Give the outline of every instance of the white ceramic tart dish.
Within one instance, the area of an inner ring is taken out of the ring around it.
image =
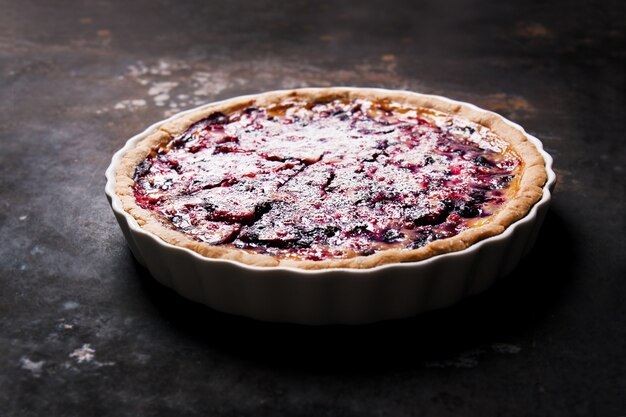
[[[286,90],[233,98],[192,109],[155,124],[129,140],[114,156],[106,174],[106,195],[131,250],[137,260],[160,282],[187,298],[221,311],[262,320],[308,324],[356,324],[412,316],[427,310],[443,308],[488,288],[498,277],[508,274],[532,247],[546,213],[555,179],[551,159],[539,140],[500,115],[442,97],[409,92],[367,88],[337,87],[333,88]]]

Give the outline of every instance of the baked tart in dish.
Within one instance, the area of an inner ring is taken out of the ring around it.
[[[183,113],[154,126],[132,140],[116,155],[108,173],[107,193],[130,244],[136,231],[170,250],[183,250],[187,257],[194,253],[191,263],[204,262],[244,271],[322,272],[327,271],[379,271],[392,266],[420,265],[448,254],[471,252],[475,245],[503,235],[547,198],[554,175],[539,141],[499,115],[440,97],[400,91],[354,88],[324,88],[272,92],[226,100]],[[141,261],[144,251],[131,242],[134,253]]]

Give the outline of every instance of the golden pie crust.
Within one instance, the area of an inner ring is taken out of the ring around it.
[[[419,261],[441,254],[463,250],[483,239],[500,234],[514,222],[524,217],[541,198],[547,174],[543,157],[524,132],[514,127],[497,114],[475,108],[469,105],[452,102],[436,97],[401,91],[348,88],[321,88],[273,92],[233,99],[211,105],[167,122],[138,142],[136,146],[123,155],[115,174],[115,190],[125,211],[131,215],[143,229],[157,236],[167,243],[192,250],[208,258],[225,259],[259,267],[293,267],[303,269],[349,268],[354,269],[370,268],[387,264]],[[487,128],[511,145],[511,149],[521,158],[521,167],[515,192],[499,211],[480,226],[472,227],[452,237],[433,241],[418,249],[387,249],[370,255],[347,258],[332,258],[320,260],[300,260],[255,253],[232,247],[208,244],[194,240],[187,235],[165,225],[156,214],[139,206],[135,199],[133,190],[135,169],[155,148],[187,130],[192,124],[216,112],[228,113],[247,107],[263,107],[293,99],[308,101],[347,99],[389,100],[394,104],[435,111],[464,118]]]

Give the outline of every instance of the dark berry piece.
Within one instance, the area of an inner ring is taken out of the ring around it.
[[[255,245],[282,249],[288,249],[293,247],[297,243],[298,239],[293,237],[281,237],[274,233],[265,233],[265,227],[254,224],[241,230],[239,238],[243,242],[255,244]]]
[[[244,228],[241,232],[239,236],[239,240],[243,242],[248,243],[258,244],[260,241],[260,235],[257,230],[253,230],[249,228]]]
[[[384,233],[382,237],[382,240],[387,243],[391,243],[400,240],[406,236],[403,233],[398,230],[394,229],[389,229],[384,232]]]
[[[272,207],[272,202],[270,201],[265,201],[255,207],[255,211],[254,215],[257,220],[261,217],[266,213],[270,211]]]
[[[144,159],[141,163],[137,165],[135,169],[134,176],[135,182],[139,178],[144,177],[149,171],[151,167],[151,163],[148,159]]]
[[[485,202],[486,201],[486,197],[483,191],[477,191],[479,190],[472,192],[470,195],[470,202],[473,204],[481,204]]]
[[[329,238],[334,236],[340,229],[334,226],[329,226],[325,227],[316,227],[312,229],[305,230],[301,229],[297,232],[298,239],[294,244],[298,246],[298,247],[307,248],[311,247],[311,245],[317,242],[321,242],[325,241]]]
[[[449,227],[439,230],[432,234],[431,241],[434,240],[438,240],[447,238],[452,236],[456,233],[452,230],[449,230],[451,225],[445,225]]]
[[[418,233],[408,247],[411,249],[416,249],[425,246],[429,241],[429,235],[425,233]]]
[[[504,175],[497,180],[497,188],[502,189],[502,188],[506,188],[513,178],[513,176],[511,175]]]
[[[181,135],[177,136],[171,143],[174,148],[181,148],[185,146],[187,142],[189,142],[193,137],[193,135],[188,131]]]
[[[444,208],[444,209],[447,213],[448,214],[453,211],[456,206],[455,202],[449,199],[446,199],[442,201]]]
[[[207,117],[205,120],[211,124],[217,124],[221,125],[226,124],[229,122],[229,117],[224,114],[220,112],[215,112]]]
[[[412,222],[414,226],[420,226],[435,225],[444,222],[454,207],[453,205],[443,203],[441,206],[434,210],[426,210],[422,208],[415,207],[411,207],[405,210],[405,215],[408,220]]]
[[[385,139],[383,140],[377,141],[376,144],[375,148],[379,150],[385,150],[389,145],[389,143],[387,139]]]
[[[482,211],[480,207],[479,206],[468,203],[463,203],[458,207],[457,211],[459,215],[465,218],[472,218],[480,216],[480,215]]]
[[[350,109],[350,113],[354,114],[362,110],[362,104],[359,103],[355,105]]]
[[[208,213],[212,213],[216,211],[217,210],[217,206],[214,204],[207,202],[205,202],[202,206],[207,212]]]
[[[328,238],[335,236],[340,230],[340,228],[335,226],[327,226],[324,230],[324,235]]]
[[[338,120],[345,121],[349,119],[349,115],[344,111],[339,110],[332,113],[332,115],[340,119]]]
[[[213,154],[218,154],[231,153],[236,152],[241,150],[235,145],[235,146],[229,143],[224,143],[226,144],[220,144],[214,147]]]
[[[328,192],[332,191],[330,185],[333,181],[335,178],[335,172],[333,171],[331,171],[328,176],[327,180],[326,180],[325,184],[322,185],[322,190],[326,191],[324,192]]]
[[[226,135],[216,140],[216,143],[220,144],[229,143],[235,143],[239,141],[239,138],[235,136]]]
[[[349,233],[352,236],[356,236],[363,235],[368,233],[368,230],[367,225],[357,225],[350,230]]]
[[[416,226],[421,226],[438,224],[444,221],[447,216],[442,214],[434,213],[426,213],[428,214],[421,215],[417,217],[413,218],[413,224]]]
[[[492,162],[488,160],[488,159],[481,155],[479,155],[473,159],[473,162],[477,165],[485,167],[489,167],[493,166]]]

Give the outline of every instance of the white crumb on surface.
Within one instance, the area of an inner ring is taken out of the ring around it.
[[[25,221],[26,220],[28,216],[26,215],[21,215],[23,216],[19,216],[19,220],[21,221]]]
[[[45,253],[45,249],[41,248],[41,247],[36,245],[36,246],[33,247],[30,252],[32,256],[33,255],[38,255],[43,254]]]
[[[142,107],[145,107],[147,103],[146,100],[142,99],[132,99],[128,100],[123,100],[115,104],[113,108],[117,110],[128,110],[133,111]]]
[[[196,89],[192,93],[197,96],[209,96],[218,94],[229,87],[229,77],[225,73],[218,71],[212,72],[197,72],[192,74],[191,78],[193,81],[193,85]]]
[[[20,359],[20,364],[21,368],[30,372],[35,377],[40,377],[45,363],[45,360],[37,361],[33,361],[28,358],[24,356]]]
[[[178,85],[178,83],[174,82],[154,82],[151,86],[148,91],[148,94],[152,96],[157,96],[163,94],[168,94],[172,89]]]
[[[71,353],[69,355],[70,358],[74,358],[78,363],[88,362],[92,361],[95,355],[95,349],[91,348],[91,344],[83,344],[82,347],[75,350]]]
[[[170,99],[170,92],[179,85],[177,82],[167,81],[163,81],[159,82],[153,82],[148,90],[148,95],[153,96],[153,100],[155,105],[161,107],[166,105]]]
[[[104,362],[95,361],[91,362],[96,366],[99,367],[114,366],[115,364],[115,362],[110,361]]]
[[[63,303],[63,309],[66,310],[72,310],[77,308],[81,305],[80,304],[79,302],[70,300]]]
[[[232,63],[224,68],[211,66],[205,63],[190,63],[186,61],[162,59],[153,64],[149,65],[141,61],[129,66],[125,78],[133,81],[140,85],[147,87],[146,93],[156,107],[164,107],[163,114],[167,116],[173,115],[181,109],[198,106],[207,102],[225,90],[246,84],[247,80],[241,77],[232,76],[242,68],[232,68]],[[177,81],[173,81],[172,77],[176,77]],[[107,109],[100,109],[101,113]]]

